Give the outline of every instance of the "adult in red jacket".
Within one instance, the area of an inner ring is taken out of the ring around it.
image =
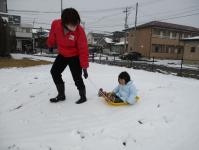
[[[87,69],[89,65],[88,60],[88,48],[86,36],[83,28],[81,27],[80,22],[80,17],[78,13],[75,9],[71,8],[68,8],[62,11],[61,19],[55,20],[52,23],[47,43],[49,48],[53,48],[56,45],[58,49],[58,53],[59,53],[55,60],[55,61],[51,69],[51,74],[57,89],[58,93],[57,97],[53,98],[50,99],[50,102],[55,102],[64,101],[65,99],[65,87],[64,83],[62,79],[62,73],[67,66],[68,65],[70,69],[73,79],[78,90],[79,90],[80,98],[76,103],[78,104],[82,103],[86,101],[86,90],[82,77],[82,69],[84,74],[85,80],[88,76]]]

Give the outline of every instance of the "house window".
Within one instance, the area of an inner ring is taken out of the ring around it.
[[[170,39],[172,39],[172,32],[170,32]]]
[[[181,35],[181,38],[184,38],[185,37],[183,32]]]
[[[162,52],[161,51],[161,45],[157,45],[156,44],[152,45],[152,51],[156,53]]]
[[[163,38],[164,32],[162,31],[160,31],[160,37]]]
[[[176,38],[179,39],[179,33],[177,31],[176,35]]]
[[[168,45],[170,46],[166,46],[166,51],[171,54],[175,52],[175,48],[176,47],[172,46]]]
[[[174,49],[170,49],[170,53],[173,54],[174,53]]]
[[[162,53],[168,53],[168,49],[167,49],[166,45],[162,45]]]
[[[187,38],[188,36],[188,34],[186,32],[184,35],[184,38]]]
[[[159,52],[160,51],[160,47],[156,46],[155,47],[155,52]]]
[[[164,38],[169,38],[170,37],[170,33],[167,29],[164,33]]]
[[[183,47],[179,46],[181,47],[178,47],[178,52],[176,53],[180,54],[183,53]]]
[[[169,53],[169,48],[166,44],[165,49],[165,53]]]
[[[30,28],[27,28],[26,31],[28,33],[32,32],[31,31]]]
[[[156,28],[152,29],[152,34],[155,38],[156,37],[158,36],[159,38],[160,34],[160,29],[154,29]]]
[[[191,47],[191,48],[190,52],[193,53],[195,53],[195,47]]]
[[[175,39],[176,39],[177,35],[176,32],[173,32],[172,34],[172,38]]]

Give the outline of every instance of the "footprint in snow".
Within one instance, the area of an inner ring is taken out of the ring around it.
[[[126,147],[126,142],[125,141],[122,143],[124,147],[125,145]]]
[[[85,139],[85,134],[81,131],[77,130],[73,130],[71,133],[73,137],[80,139],[79,138],[81,139]]]
[[[169,119],[165,116],[162,117],[165,123],[169,123]]]
[[[14,144],[10,146],[9,145],[8,150],[20,150],[20,148]]]
[[[34,95],[30,95],[30,98],[34,98],[35,96]]]
[[[78,130],[77,133],[80,137],[81,139],[85,139],[85,137],[84,133]]]
[[[139,124],[143,124],[143,121],[139,120],[138,121]]]

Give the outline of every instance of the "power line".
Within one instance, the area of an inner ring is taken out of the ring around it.
[[[101,25],[97,26],[92,26],[94,25],[105,20],[110,19],[108,20],[113,20],[113,18],[117,17],[122,14],[122,10],[126,9],[124,8],[126,7],[118,7],[114,8],[101,9],[93,10],[85,10],[79,11],[84,14],[88,14],[98,13],[97,17],[98,15],[99,17],[99,13],[109,13],[106,15],[102,16],[95,21],[89,23],[89,27],[96,28],[94,29],[106,28],[110,28],[123,27],[123,25],[116,23],[114,24],[116,25],[108,25],[110,26],[104,25],[106,26]],[[183,9],[188,9],[186,8],[179,9],[183,11],[179,12],[176,12],[170,15],[162,17],[160,15],[159,19],[155,19],[160,21],[167,20],[175,19],[179,18],[183,18],[191,16],[198,15],[199,13],[193,11],[198,11],[199,9],[195,8],[199,6],[195,6],[194,4],[194,7],[187,7],[190,8],[194,8],[196,9],[185,10]],[[27,15],[36,15],[55,14],[60,14],[60,11],[43,11],[27,10],[23,10],[9,9],[9,11],[12,11],[19,14]],[[156,0],[152,0],[148,2],[143,2],[140,7],[142,7],[156,3],[160,2]],[[42,19],[42,21],[37,21],[34,23],[37,24],[49,25],[51,24],[47,23]],[[166,12],[158,12],[155,14],[168,14],[172,11],[168,11]],[[131,11],[135,9],[135,6],[129,6],[130,10]],[[85,19],[83,20],[87,20],[89,18],[88,15],[86,15]],[[33,19],[35,18],[38,20],[38,17],[34,16],[32,16],[32,20]],[[116,18],[119,20],[117,21],[118,23],[121,18]],[[31,17],[25,17],[27,18],[31,18]],[[151,16],[149,15],[144,15],[147,16]],[[190,13],[193,12],[195,13]],[[138,22],[141,23],[140,21]],[[140,20],[140,18],[138,19]],[[113,23],[112,21],[111,23]],[[142,20],[142,17],[141,18]],[[127,23],[126,24],[127,26]]]
[[[87,27],[94,28],[102,28],[106,27],[106,28],[119,27],[123,27],[125,25],[118,24],[117,25],[105,26],[89,26]]]
[[[88,23],[91,24],[95,24],[102,21],[103,20],[104,20],[111,17],[113,18],[114,17],[118,17],[118,15],[124,14],[121,12],[119,13],[117,13],[109,15],[104,16],[100,18],[95,21]]]
[[[171,17],[159,19],[156,21],[160,21],[174,19],[186,17],[197,15],[199,15],[199,12],[195,13],[184,15],[173,17]],[[119,27],[123,27],[123,25],[121,24],[115,24],[117,25],[105,26],[88,26],[88,28],[110,28]],[[39,24],[50,25],[52,25],[48,23],[35,21],[35,24]]]
[[[147,1],[143,2],[139,2],[139,7],[144,7],[150,5],[154,5],[155,3],[159,3],[163,1],[164,0],[160,1],[162,0],[151,0],[149,1],[145,2]]]
[[[159,20],[160,21],[173,19],[185,17],[197,15],[199,15],[199,12],[196,13],[185,15],[174,17],[167,18]]]
[[[198,11],[199,9],[198,7],[197,9],[193,9],[185,11],[178,12],[170,14],[169,17],[171,15],[173,16],[176,15],[174,16],[184,14],[191,12]],[[156,12],[158,13],[151,15],[153,14],[149,15],[144,15],[139,17],[152,16],[153,16],[157,14],[159,15],[160,14],[167,14],[163,12],[162,13],[160,12]],[[167,13],[168,13],[168,12],[167,11]]]
[[[16,12],[27,13],[56,13],[56,14],[61,12],[57,11],[41,11],[27,10],[20,10],[12,9],[8,9],[8,11]]]
[[[182,15],[173,17],[164,18],[160,18],[152,21],[160,21],[169,20],[181,18],[185,18],[191,16],[199,15],[199,12],[195,13],[189,14],[186,15]],[[143,22],[139,22],[139,24],[143,24],[148,22],[150,21],[141,21]],[[134,25],[132,24],[131,24],[132,26]]]
[[[82,10],[81,12],[81,10],[78,12],[85,13],[92,13],[90,12],[94,13],[96,12],[97,13],[101,12],[100,13],[115,11],[122,10],[126,7],[118,7],[114,8],[110,8],[104,9],[90,10]],[[12,9],[8,9],[8,11],[16,12],[27,13],[53,13],[57,14],[61,12],[58,11],[44,11],[30,10],[22,10]],[[133,8],[133,6],[130,6],[130,8]]]
[[[126,8],[127,7],[115,7],[117,8],[112,8],[102,9],[92,10],[88,10],[82,11],[80,10],[81,13],[92,13],[90,12],[94,13],[96,12],[97,13],[102,13],[107,12],[116,11],[120,10],[120,11]],[[129,6],[129,8],[134,8],[134,6]]]
[[[166,20],[175,19],[179,18],[192,16],[197,15],[199,15],[199,11],[198,13],[194,13],[186,15],[184,15],[173,17],[159,19],[156,21],[161,21]],[[108,28],[111,27],[109,28],[116,27],[122,27],[123,25],[116,24],[118,25],[106,26],[93,26],[90,28],[106,28],[104,27]],[[145,23],[147,22],[143,22],[141,23]],[[133,25],[132,23],[131,25]]]

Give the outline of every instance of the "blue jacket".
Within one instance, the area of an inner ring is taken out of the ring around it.
[[[129,103],[130,104],[134,104],[136,101],[135,97],[137,96],[137,90],[133,82],[134,81],[130,81],[125,85],[121,85],[119,84],[113,91],[117,96],[125,102]]]

